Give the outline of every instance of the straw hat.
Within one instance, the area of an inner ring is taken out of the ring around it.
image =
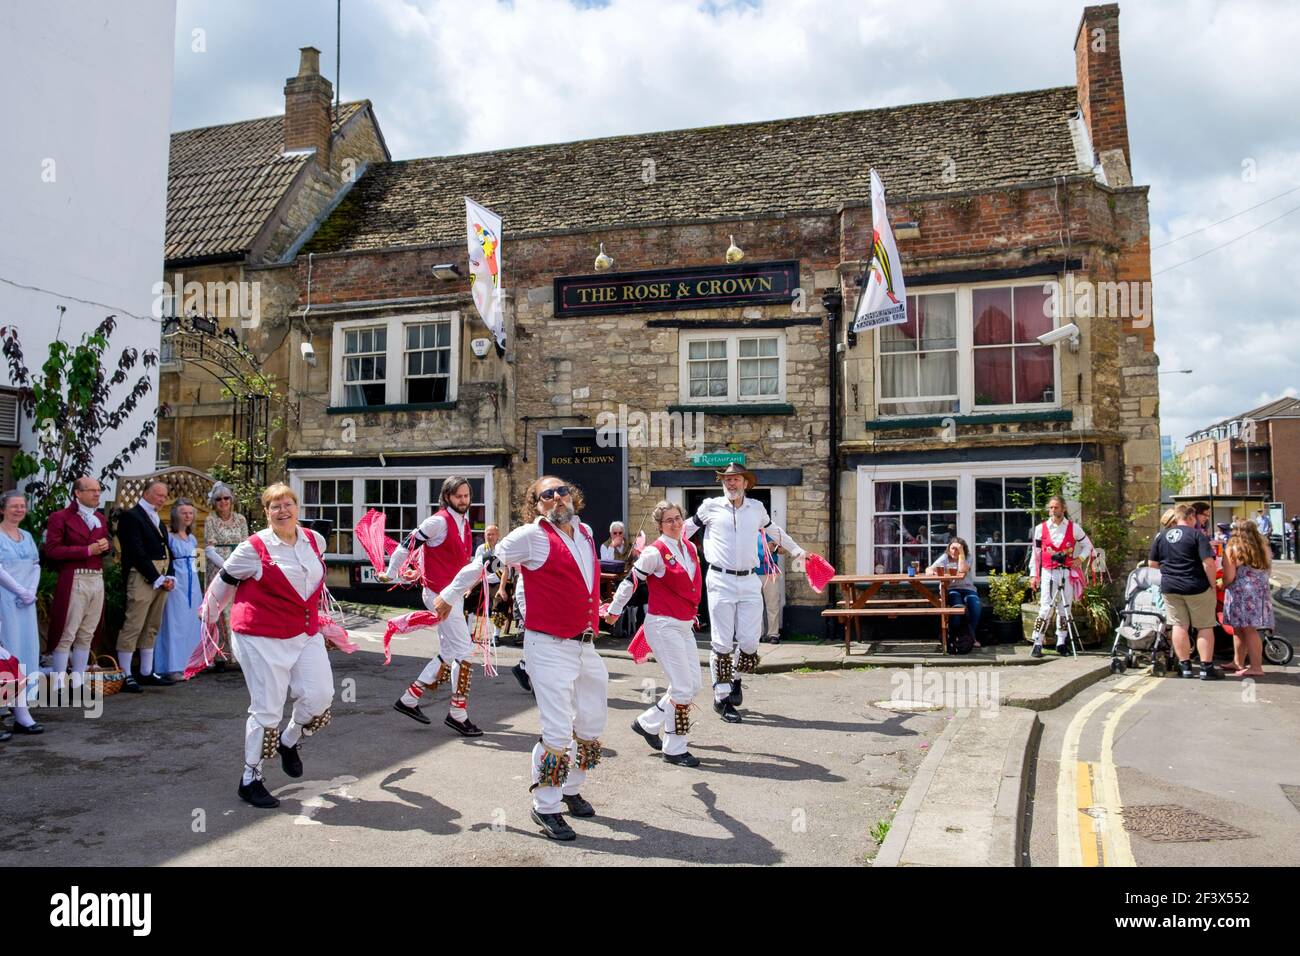
[[[727,476],[738,475],[743,476],[746,480],[746,490],[754,487],[757,483],[757,478],[754,473],[736,462],[731,462],[725,470],[715,472],[716,477],[719,481]]]

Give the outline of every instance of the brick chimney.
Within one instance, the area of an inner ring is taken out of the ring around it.
[[[1131,165],[1119,41],[1119,5],[1113,3],[1085,7],[1075,41],[1076,68],[1079,105],[1096,155],[1094,159],[1106,168],[1109,182],[1115,185],[1131,184]],[[1122,177],[1118,165],[1122,158]]]
[[[315,149],[317,164],[323,168],[328,168],[330,163],[330,143],[332,128],[332,84],[320,74],[320,51],[311,46],[300,48],[300,64],[298,74],[285,82],[284,151]]]

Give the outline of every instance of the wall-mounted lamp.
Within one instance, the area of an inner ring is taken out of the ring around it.
[[[606,254],[602,241],[599,246],[599,252],[595,260],[594,265],[595,271],[602,272],[610,270],[614,264],[614,259]]]
[[[435,265],[432,270],[435,277],[442,281],[452,281],[461,278],[461,273],[457,264],[451,263]]]
[[[744,257],[744,252],[735,243],[733,234],[730,238],[730,244],[725,254],[725,261],[730,264],[740,262]]]

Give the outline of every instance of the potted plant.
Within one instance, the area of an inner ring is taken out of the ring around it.
[[[989,596],[993,611],[999,643],[1014,643],[1020,635],[1021,603],[1028,589],[1025,573],[1018,571],[1003,573],[992,571],[989,576]]]
[[[1114,623],[1114,611],[1111,596],[1111,585],[1098,581],[1085,587],[1083,594],[1073,603],[1073,616],[1082,644],[1092,644],[1104,640]]]

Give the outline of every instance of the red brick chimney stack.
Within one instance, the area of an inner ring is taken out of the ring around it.
[[[1096,155],[1095,160],[1109,167],[1107,154],[1117,150],[1121,151],[1126,172],[1132,174],[1119,43],[1119,5],[1113,3],[1085,7],[1075,41],[1077,84],[1079,103]],[[1112,162],[1119,157],[1111,155]]]
[[[333,95],[332,84],[320,74],[320,51],[312,46],[300,48],[300,67],[297,75],[287,80],[284,90],[285,98],[284,147],[285,151],[315,149],[317,164],[327,169],[330,162],[330,143],[332,128],[331,106]]]

